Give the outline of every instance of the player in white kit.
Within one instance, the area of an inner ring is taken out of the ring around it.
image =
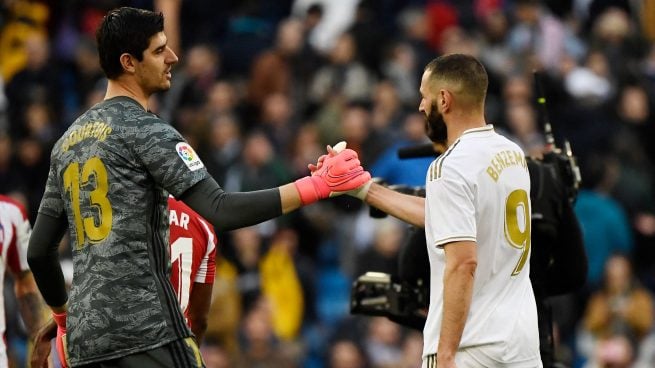
[[[540,367],[536,306],[529,276],[530,234],[530,181],[524,156],[520,147],[494,132],[492,125],[483,127],[466,130],[430,168],[426,180],[426,235],[431,271],[430,308],[424,332],[424,346],[425,366],[431,368],[437,359],[433,354],[443,351],[442,343],[458,352],[455,360],[461,367]]]
[[[518,146],[495,132],[492,126],[485,123],[484,108],[488,78],[483,66],[474,57],[460,54],[440,56],[425,67],[420,89],[422,98],[419,110],[426,115],[426,133],[434,143],[445,141],[449,148],[431,164],[426,176],[426,198],[402,194],[377,184],[371,184],[351,194],[365,200],[369,204],[389,214],[419,227],[425,227],[431,273],[430,302],[424,333],[423,368],[514,367],[541,367],[536,305],[529,278],[530,236],[530,179],[524,155]]]

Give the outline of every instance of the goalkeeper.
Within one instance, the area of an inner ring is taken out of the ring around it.
[[[63,365],[77,366],[156,367],[200,367],[204,365],[168,278],[168,193],[181,200],[221,231],[244,227],[268,220],[342,191],[355,189],[370,180],[370,174],[363,170],[355,152],[347,149],[327,159],[323,168],[312,175],[273,189],[244,193],[226,193],[209,174],[197,154],[176,130],[149,111],[148,100],[152,94],[170,89],[171,68],[179,60],[167,44],[162,14],[133,8],[120,8],[110,12],[103,20],[96,34],[101,66],[109,81],[104,100],[81,115],[60,138],[52,150],[50,171],[28,249],[28,261],[40,290],[58,325],[57,349]],[[73,279],[69,298],[67,294],[57,251],[59,242],[66,231],[70,234],[73,257]]]

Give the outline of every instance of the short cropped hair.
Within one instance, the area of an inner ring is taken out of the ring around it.
[[[436,58],[426,65],[425,70],[430,72],[429,82],[442,81],[451,84],[460,86],[463,94],[470,96],[472,102],[477,103],[484,103],[488,86],[488,75],[483,65],[474,56],[463,54],[447,54]]]
[[[143,52],[148,48],[151,37],[164,30],[164,19],[162,13],[128,7],[122,7],[110,11],[103,19],[96,33],[96,37],[100,63],[105,74],[108,79],[115,79],[123,73],[120,57],[123,53],[128,53],[141,62],[143,58]]]

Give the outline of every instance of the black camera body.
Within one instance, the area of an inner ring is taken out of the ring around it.
[[[363,275],[359,276],[353,284],[351,292],[351,297],[350,312],[353,314],[361,314],[373,316],[383,316],[398,319],[414,316],[420,317],[427,313],[427,309],[429,300],[429,290],[424,284],[422,280],[412,283],[405,281],[393,280],[390,274],[376,272],[368,272]]]

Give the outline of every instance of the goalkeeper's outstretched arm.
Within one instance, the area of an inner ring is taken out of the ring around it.
[[[206,178],[190,188],[178,198],[215,226],[218,231],[231,230],[256,224],[271,219],[322,199],[345,193],[370,183],[371,178],[369,173],[362,168],[356,153],[351,150],[347,149],[342,152],[326,158],[323,167],[312,174],[280,187],[250,192],[225,192],[213,178]]]

